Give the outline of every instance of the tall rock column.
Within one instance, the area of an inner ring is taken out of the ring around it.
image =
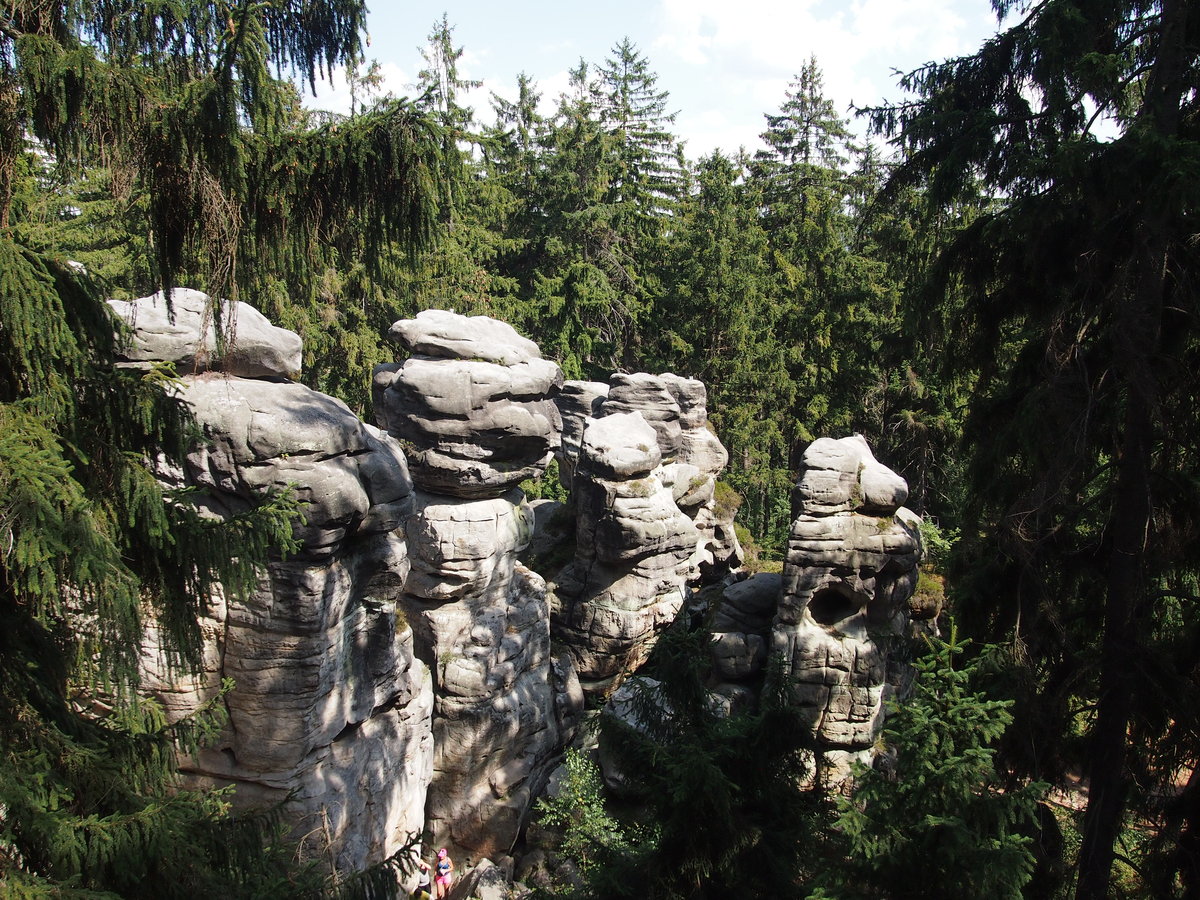
[[[820,438],[807,448],[793,496],[794,519],[789,538],[780,603],[771,632],[771,652],[783,660],[783,676],[791,700],[800,710],[822,750],[823,778],[841,781],[854,758],[865,759],[881,728],[889,682],[889,651],[907,630],[908,600],[916,586],[920,553],[919,517],[902,506],[908,494],[905,480],[875,460],[865,440],[857,435],[839,440]]]
[[[677,507],[672,489],[663,482],[662,455],[654,428],[636,411],[589,420],[584,430],[575,473],[573,493],[577,511],[577,556],[556,578],[554,621],[556,636],[563,640],[575,661],[585,692],[604,697],[647,658],[657,634],[676,617],[686,597],[688,580],[698,571],[700,535],[692,521]]]
[[[152,627],[143,653],[144,685],[159,697],[173,721],[219,696],[223,678],[236,684],[224,698],[229,723],[216,740],[180,765],[193,784],[235,785],[234,803],[243,809],[284,803],[281,812],[311,856],[331,862],[341,872],[355,872],[388,857],[421,829],[426,789],[432,770],[432,684],[427,668],[413,656],[413,635],[396,603],[409,567],[403,533],[396,530],[413,507],[412,486],[401,449],[393,439],[358,420],[342,402],[286,380],[300,368],[301,343],[297,335],[272,326],[253,308],[235,303],[237,331],[225,357],[219,357],[203,293],[181,289],[174,292],[172,317],[161,294],[111,306],[135,329],[124,365],[136,367],[171,361],[184,373],[179,389],[205,435],[180,471],[159,473],[174,486],[193,488],[206,513],[218,519],[245,511],[255,493],[292,486],[307,505],[293,532],[301,547],[291,558],[273,560],[249,596],[213,596],[202,624],[204,669],[185,678],[167,668]]]
[[[415,513],[405,525],[412,564],[402,603],[416,634],[416,652],[433,670],[435,682],[435,760],[425,822],[436,841],[492,857],[509,851],[580,710],[583,701],[570,662],[551,657],[548,605],[544,580],[516,560],[531,537],[531,513],[518,483],[542,472],[559,444],[560,418],[552,398],[563,382],[558,364],[542,359],[537,346],[500,321],[431,310],[394,324],[390,336],[412,355],[403,362],[377,368],[374,382],[375,406],[381,424],[404,445],[416,486]]]
[[[707,390],[701,381],[668,373],[658,376],[679,406],[680,440],[674,489],[678,507],[694,521],[700,533],[704,552],[701,564],[703,581],[716,580],[741,564],[742,551],[733,527],[733,515],[736,510],[718,511],[715,500],[716,482],[728,462],[728,452],[708,425]]]

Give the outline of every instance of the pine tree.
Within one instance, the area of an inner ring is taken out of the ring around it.
[[[438,150],[435,127],[400,103],[344,126],[297,130],[292,87],[271,72],[297,71],[311,81],[337,64],[357,60],[365,11],[361,2],[247,2],[227,4],[16,3],[0,13],[0,385],[0,791],[0,881],[20,895],[260,896],[304,889],[304,873],[289,869],[287,848],[263,848],[275,831],[271,818],[231,820],[222,794],[176,791],[172,777],[177,751],[188,751],[218,721],[219,706],[168,727],[156,706],[138,696],[138,658],[144,618],[152,614],[177,666],[197,665],[198,614],[217,584],[237,593],[258,578],[257,563],[290,550],[295,501],[287,494],[266,498],[244,515],[219,521],[203,516],[191,491],[163,492],[151,468],[179,465],[197,435],[165,369],[142,375],[116,368],[117,326],[95,280],[62,260],[51,238],[31,249],[21,181],[27,134],[68,174],[104,161],[144,207],[155,282],[168,287],[187,274],[228,296],[254,291],[280,277],[302,283],[320,275],[322,262],[430,236]]]

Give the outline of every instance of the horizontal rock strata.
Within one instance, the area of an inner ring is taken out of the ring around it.
[[[390,334],[412,357],[376,370],[374,389],[379,422],[404,446],[417,488],[413,515],[404,520],[412,567],[401,602],[415,633],[416,654],[432,669],[435,683],[435,759],[424,825],[437,842],[478,855],[502,856],[513,846],[534,799],[574,728],[583,701],[571,662],[551,657],[548,604],[544,580],[516,560],[531,540],[533,515],[517,483],[541,473],[559,446],[560,416],[553,397],[564,380],[557,365],[541,358],[537,347],[501,322],[428,310],[394,325]]]

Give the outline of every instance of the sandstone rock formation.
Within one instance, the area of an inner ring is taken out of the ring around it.
[[[420,828],[433,758],[432,683],[426,666],[413,656],[413,635],[396,603],[409,566],[403,534],[395,529],[413,508],[412,486],[400,447],[391,438],[360,422],[342,403],[297,384],[209,374],[184,376],[180,395],[191,407],[207,439],[188,456],[184,471],[161,473],[164,478],[199,489],[207,514],[220,517],[244,511],[254,494],[292,485],[307,505],[295,531],[301,549],[288,559],[272,561],[257,588],[245,597],[214,597],[203,624],[205,669],[195,678],[178,678],[167,672],[151,631],[144,652],[147,683],[175,719],[218,695],[223,678],[233,678],[237,687],[224,697],[230,722],[218,740],[182,766],[196,784],[236,784],[235,802],[243,806],[274,805],[293,795],[283,810],[296,836],[344,871],[356,871],[391,854]],[[137,301],[113,306],[140,327],[155,318]],[[291,358],[294,334],[262,349],[259,358]],[[173,333],[179,346],[199,346],[199,334]],[[161,296],[147,299],[149,310],[162,311]],[[194,292],[177,299],[177,309],[187,309]]]
[[[674,375],[614,374],[609,385],[587,382],[567,382],[558,401],[565,425],[559,472],[568,474],[576,518],[576,558],[554,578],[554,627],[574,658],[586,691],[602,698],[646,659],[660,630],[676,618],[702,570],[724,572],[741,561],[730,522],[718,522],[714,499],[716,480],[727,461],[727,453],[707,425],[706,391],[700,382]]]
[[[781,657],[789,696],[803,714],[824,753],[826,777],[843,778],[851,758],[865,755],[879,734],[888,690],[889,650],[907,630],[907,602],[916,585],[920,553],[919,518],[902,506],[908,490],[902,478],[876,461],[861,435],[845,438],[816,440],[806,451],[793,497],[795,515],[789,540],[779,609],[772,628],[770,652]]]
[[[574,726],[583,700],[570,662],[552,657],[545,581],[516,560],[530,539],[532,514],[517,483],[542,471],[558,445],[559,415],[552,398],[563,380],[557,365],[542,359],[537,347],[500,322],[428,310],[393,326],[391,334],[411,356],[401,363],[378,367],[374,385],[376,410],[381,423],[406,447],[416,488],[414,514],[404,522],[412,569],[401,601],[416,636],[416,653],[433,670],[436,689],[434,728],[436,753],[425,824],[439,842],[494,857],[511,848],[530,806]]]
[[[376,413],[382,427],[402,438],[415,481],[426,490],[474,500],[498,496],[522,481],[540,475],[558,447],[561,418],[551,397],[564,382],[558,364],[542,359],[538,347],[505,324],[485,317],[465,317],[437,310],[426,310],[413,319],[396,322],[389,335],[413,356],[401,363],[377,367],[373,389]]]
[[[702,382],[668,373],[658,377],[675,400],[680,410],[680,447],[676,462],[675,489],[677,504],[695,523],[701,534],[705,554],[701,561],[702,570],[712,581],[741,564],[742,551],[733,528],[733,509],[724,512],[717,509],[715,495],[717,479],[728,463],[728,453],[708,424],[707,391]]]
[[[215,310],[206,294],[192,289],[177,288],[172,291],[169,304],[163,291],[134,301],[109,300],[110,306],[132,330],[131,339],[122,357],[127,365],[145,367],[157,362],[173,363],[179,375],[215,371],[246,377],[270,377],[293,378],[301,371],[303,342],[295,333],[274,326],[257,310],[242,302],[226,304],[222,311]],[[218,318],[225,345],[218,346]]]
[[[562,421],[560,453],[558,455],[560,483],[568,492],[572,489],[574,472],[587,419],[599,416],[601,406],[608,397],[609,385],[598,382],[576,381],[565,381],[555,399]]]
[[[657,634],[676,617],[686,597],[687,581],[698,572],[700,536],[691,520],[678,509],[671,489],[663,481],[662,456],[654,429],[636,412],[613,414],[589,421],[584,432],[575,473],[573,494],[577,515],[577,557],[555,580],[554,632],[568,645],[586,692],[604,696],[623,675],[637,668],[646,658]]]
[[[712,641],[711,649],[715,673],[723,682],[737,683],[751,680],[761,676],[766,666],[773,622],[778,609],[782,584],[781,575],[769,573],[758,573],[744,580],[728,585],[722,593],[719,605],[711,621]]]
[[[299,340],[239,306],[237,340],[217,359],[203,294],[177,292],[173,322],[161,296],[113,306],[134,328],[127,364],[176,363],[185,374],[181,391],[207,436],[179,472],[160,472],[164,480],[198,489],[206,515],[237,515],[262,491],[292,486],[307,503],[296,555],[273,562],[249,597],[214,596],[203,624],[205,669],[191,679],[167,675],[152,629],[144,651],[148,683],[175,719],[220,694],[222,677],[236,679],[237,689],[223,697],[230,723],[218,742],[183,765],[197,783],[237,784],[239,804],[253,805],[295,796],[288,808],[294,832],[348,873],[385,858],[413,832],[426,830],[461,857],[504,858],[579,721],[585,694],[605,699],[645,661],[660,631],[678,617],[697,582],[724,576],[740,562],[730,518],[716,513],[716,481],[728,455],[708,426],[704,385],[675,375],[616,374],[609,384],[563,381],[559,367],[504,323],[429,310],[392,327],[406,358],[375,370],[374,405],[383,431],[361,423],[342,403],[287,380],[299,369]],[[728,713],[754,702],[773,657],[783,661],[779,676],[836,771],[867,751],[878,733],[888,684],[890,646],[906,625],[920,551],[916,517],[903,508],[907,488],[857,437],[814,442],[804,456],[784,574],[729,577],[712,621],[713,702]],[[542,521],[573,529],[574,559],[549,584],[517,560],[530,541],[535,517],[518,484],[541,473],[555,453],[572,500],[540,506]],[[564,652],[551,653],[551,624]],[[613,715],[629,707],[619,694]]]

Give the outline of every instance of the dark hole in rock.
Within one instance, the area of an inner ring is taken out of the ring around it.
[[[858,601],[837,588],[825,588],[816,592],[810,601],[808,608],[811,615],[818,624],[825,626],[832,626],[857,613],[860,605]]]

